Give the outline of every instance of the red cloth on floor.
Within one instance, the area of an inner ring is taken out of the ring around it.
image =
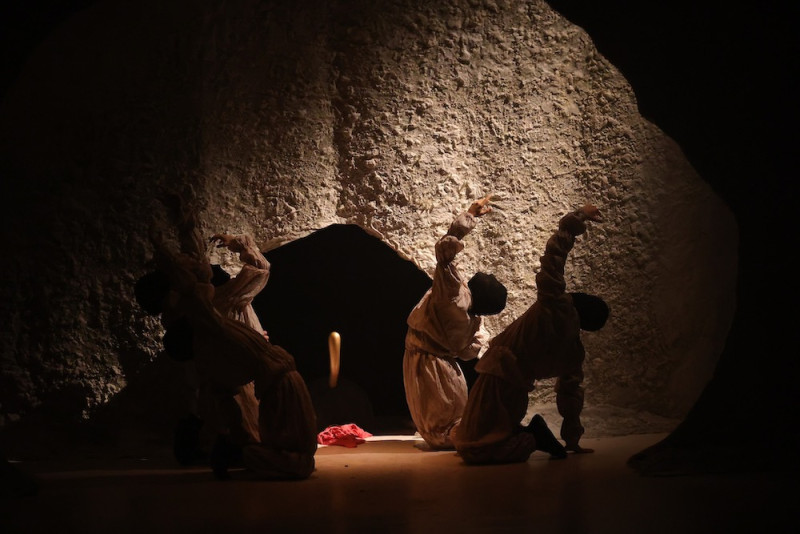
[[[317,438],[318,444],[327,445],[336,445],[353,448],[366,441],[364,438],[373,436],[372,434],[363,430],[355,424],[351,423],[350,424],[330,426],[318,434]]]

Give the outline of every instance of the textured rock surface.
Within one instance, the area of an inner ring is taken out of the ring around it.
[[[733,311],[737,237],[734,218],[686,161],[677,145],[638,114],[633,93],[623,77],[597,52],[586,34],[539,1],[399,1],[279,2],[188,0],[181,2],[102,2],[66,22],[35,54],[2,106],[4,240],[9,257],[2,283],[2,425],[15,422],[38,407],[64,417],[88,415],[159,358],[158,321],[141,316],[132,300],[132,286],[151,256],[146,233],[153,221],[168,224],[158,197],[191,184],[203,205],[201,216],[209,231],[250,232],[268,249],[334,223],[358,223],[430,274],[434,265],[432,245],[456,213],[480,195],[498,194],[497,208],[469,237],[460,263],[464,271],[491,270],[509,287],[509,307],[488,325],[496,333],[534,301],[539,254],[561,215],[589,201],[599,206],[607,219],[580,239],[567,265],[568,288],[603,295],[613,313],[605,330],[585,336],[587,404],[606,421],[616,411],[680,418],[687,412],[710,377],[728,331]],[[553,402],[547,382],[532,395],[537,403]]]

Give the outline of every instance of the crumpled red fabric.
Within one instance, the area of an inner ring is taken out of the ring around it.
[[[341,425],[333,425],[328,427],[317,435],[317,440],[318,444],[325,445],[335,445],[353,448],[367,440],[363,439],[373,435],[353,423]]]

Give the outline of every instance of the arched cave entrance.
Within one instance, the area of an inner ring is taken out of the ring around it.
[[[252,304],[273,343],[282,346],[294,356],[299,371],[309,385],[317,409],[319,427],[354,422],[369,431],[380,431],[383,424],[395,425],[408,417],[403,384],[402,365],[407,316],[431,284],[430,277],[411,262],[400,257],[392,248],[357,225],[335,224],[265,253],[271,264],[270,281]],[[330,391],[327,385],[329,371],[328,336],[332,330],[340,333],[341,339],[340,385]],[[353,394],[352,388],[368,396],[374,420],[339,420],[335,417],[358,419],[361,413],[357,406],[333,407],[343,396]]]

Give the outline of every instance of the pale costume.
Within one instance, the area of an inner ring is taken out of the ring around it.
[[[238,275],[220,286],[216,287],[213,304],[224,316],[237,320],[249,326],[262,335],[264,330],[259,319],[252,306],[252,301],[266,286],[270,272],[270,265],[250,235],[236,235],[227,246],[230,250],[239,254],[239,258],[244,264]],[[259,441],[258,420],[258,400],[255,395],[254,384],[250,383],[241,387],[240,391],[236,394],[235,399],[241,411],[242,426],[250,441]],[[206,407],[206,416],[200,419],[209,420],[214,407]]]
[[[263,478],[289,479],[306,478],[314,471],[314,455],[317,449],[315,413],[305,383],[296,370],[294,359],[285,350],[268,342],[263,334],[242,322],[223,315],[215,305],[215,287],[210,283],[211,269],[207,259],[201,252],[174,254],[156,241],[156,256],[159,267],[168,274],[173,291],[178,295],[174,310],[187,319],[192,327],[193,360],[200,378],[217,403],[227,425],[233,444],[243,447],[244,466]],[[242,411],[236,397],[242,387],[252,383],[258,403],[258,443],[253,438],[242,420]]]
[[[454,437],[456,448],[466,463],[495,463],[524,462],[537,447],[533,434],[524,430],[520,423],[527,413],[528,393],[533,390],[535,380],[556,377],[557,407],[563,418],[561,437],[568,443],[577,443],[584,430],[580,421],[584,397],[582,385],[584,350],[580,337],[580,320],[570,294],[565,292],[564,269],[567,256],[577,237],[586,231],[586,215],[579,210],[562,217],[559,228],[547,242],[545,252],[541,259],[541,270],[536,276],[538,299],[526,312],[490,341],[490,346],[476,367],[478,377],[471,390],[463,418]]]
[[[260,333],[264,331],[259,319],[252,306],[252,301],[264,288],[268,281],[270,273],[270,264],[260,251],[252,237],[244,234],[234,236],[228,247],[232,251],[238,253],[243,265],[238,275],[221,286],[217,287],[213,301],[215,306],[222,314],[246,324]]]
[[[466,281],[462,278],[453,260],[464,247],[461,239],[476,226],[476,218],[466,211],[454,220],[447,233],[436,243],[435,250],[437,262],[431,287],[409,315],[403,367],[406,398],[412,419],[423,439],[434,449],[452,448],[451,433],[460,421],[467,399],[467,384],[456,359],[471,360],[480,357],[486,337],[482,317],[468,313],[473,299]]]

